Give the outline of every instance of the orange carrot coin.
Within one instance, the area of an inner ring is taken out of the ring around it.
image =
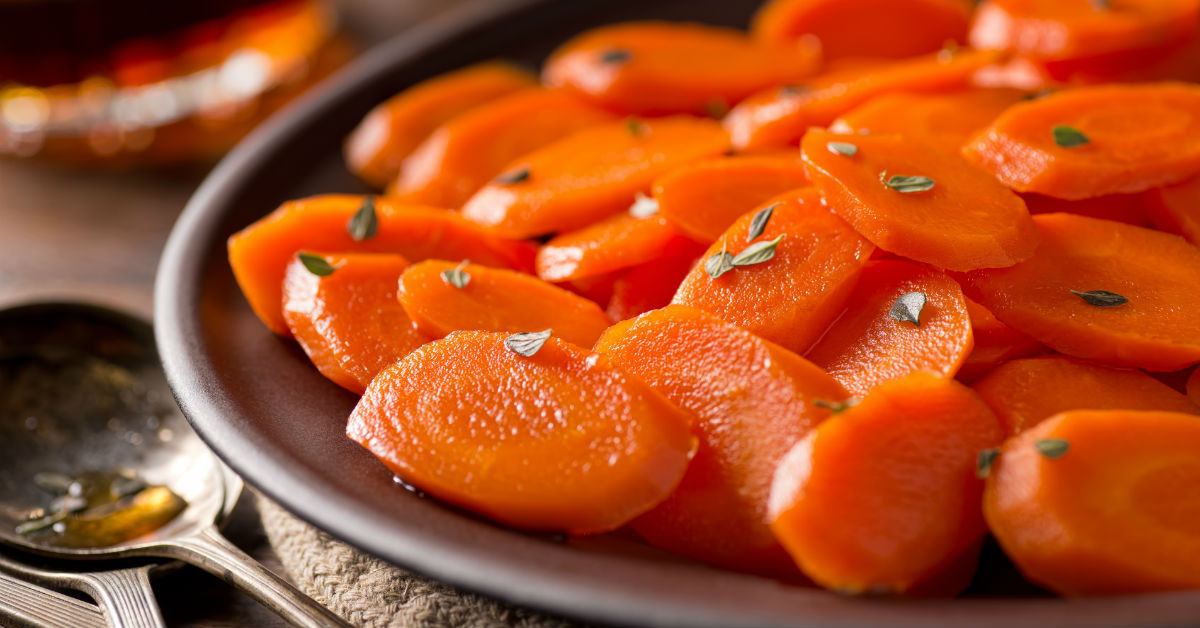
[[[1012,105],[1022,100],[1024,92],[1014,89],[977,89],[940,94],[920,94],[900,93],[883,95],[845,113],[830,125],[829,130],[834,133],[845,134],[862,133],[897,134],[926,143],[948,153],[958,154],[964,144]]]
[[[561,234],[551,239],[539,249],[536,260],[537,275],[548,281],[562,281],[597,276],[635,266],[679,253],[691,253],[693,258],[699,254],[702,246],[679,234],[666,219],[659,215],[641,217],[627,213],[614,216],[578,230]]]
[[[476,330],[518,332],[524,330],[552,329],[555,336],[579,346],[590,347],[610,323],[601,308],[591,301],[524,273],[457,262],[430,260],[413,265],[399,279],[398,300],[420,331],[437,339],[458,330]]]
[[[677,490],[662,503],[633,521],[633,528],[654,545],[696,559],[734,569],[784,577],[795,576],[795,569],[765,523],[768,489],[778,459],[811,428],[829,416],[829,410],[818,405],[817,400],[840,401],[846,394],[838,383],[809,362],[773,344],[697,310],[673,305],[615,325],[601,337],[596,350],[692,414],[701,445]]]
[[[606,310],[610,318],[615,321],[625,320],[644,313],[667,306],[671,301],[685,277],[695,266],[704,249],[699,248],[689,251],[678,252],[628,269],[617,274]]]
[[[960,368],[956,377],[960,381],[970,384],[999,365],[1012,360],[1035,356],[1047,352],[1048,348],[1005,324],[995,317],[993,313],[975,301],[965,298],[974,340],[974,347]]]
[[[527,529],[586,534],[616,529],[663,500],[680,483],[696,445],[685,414],[651,389],[600,357],[553,337],[538,342],[494,332],[460,332],[425,345],[377,376],[348,420],[347,435],[373,453],[397,476],[430,495],[512,526]]]
[[[1194,245],[1200,246],[1200,175],[1176,184],[1148,191],[1144,198],[1144,209],[1149,220],[1159,229],[1182,236]]]
[[[820,42],[822,55],[826,60],[850,57],[906,57],[938,51],[948,41],[965,43],[971,6],[965,0],[773,0],[763,5],[755,16],[752,26],[753,36],[768,43],[782,44],[813,36]]]

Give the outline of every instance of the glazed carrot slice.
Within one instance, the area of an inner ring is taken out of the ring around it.
[[[620,272],[616,277],[606,310],[610,318],[615,321],[625,320],[644,313],[667,306],[672,300],[683,280],[696,264],[704,249],[698,248],[691,251],[679,252]]]
[[[1180,183],[1148,191],[1144,198],[1144,208],[1149,219],[1158,229],[1182,236],[1193,244],[1200,245],[1200,176],[1191,178]]]
[[[990,529],[1006,553],[1029,580],[1066,596],[1089,596],[1200,588],[1200,519],[1195,513],[1200,500],[1200,423],[1194,415],[1164,412],[1121,410],[1081,410],[1059,414],[1007,441],[987,480],[983,509]]]
[[[1002,59],[979,68],[972,77],[971,82],[976,88],[1015,89],[1031,93],[1044,92],[1058,87],[1058,81],[1049,75],[1045,68],[1035,61],[1024,57],[1015,57]]]
[[[704,310],[797,353],[806,351],[839,315],[874,247],[843,221],[823,206],[815,189],[807,188],[747,213],[730,227],[705,253],[680,286],[672,302]],[[751,248],[769,247],[775,241],[771,259],[718,272],[723,250],[730,263]],[[760,235],[750,239],[756,216],[764,215],[769,207],[771,215]]]
[[[1044,356],[1011,361],[999,366],[974,384],[973,388],[981,398],[996,414],[1007,436],[1018,434],[1059,413],[1074,410],[1149,410],[1200,414],[1200,410],[1182,394],[1143,372],[1132,369],[1118,368],[1065,356]]]
[[[841,134],[866,133],[897,134],[920,141],[946,152],[958,154],[965,143],[1012,105],[1022,100],[1024,92],[1014,89],[977,89],[943,94],[889,94],[873,99],[841,116],[830,125],[829,131]]]
[[[1178,83],[1158,83],[1141,85],[1108,85],[1063,91],[1011,107],[962,150],[970,161],[989,171],[1012,189],[1072,200],[1112,194],[1134,193],[1184,180],[1200,171],[1200,86]]]
[[[519,528],[585,534],[616,529],[663,500],[683,477],[697,442],[688,427],[689,417],[653,390],[598,356],[552,336],[528,358],[507,347],[505,333],[468,331],[429,343],[378,375],[350,417],[346,434],[379,458],[395,475],[434,497]]]
[[[456,116],[486,102],[534,85],[534,76],[505,63],[489,62],[468,67],[418,83],[374,108],[347,138],[344,148],[345,159],[351,171],[370,184],[381,189],[398,173],[404,160],[435,128]]]
[[[687,236],[706,243],[716,241],[730,225],[745,213],[779,194],[808,185],[808,179],[798,152],[788,151],[777,154],[732,156],[705,160],[683,166],[654,181],[653,196],[658,204],[659,212]]]
[[[850,57],[907,57],[938,51],[948,41],[965,43],[971,6],[962,0],[772,0],[761,7],[753,19],[752,35],[763,41],[778,44],[801,41],[806,37],[814,37],[820,42],[822,55],[826,60]]]
[[[615,282],[620,273],[616,272],[603,275],[553,283],[557,286],[585,298],[601,306],[607,306],[613,294]]]
[[[965,298],[974,340],[974,347],[960,368],[956,377],[960,381],[970,384],[999,365],[1012,360],[1035,356],[1047,352],[1048,348],[1024,334],[1013,329],[996,318],[992,312],[973,300]]]
[[[834,377],[853,395],[864,396],[882,383],[921,370],[952,378],[974,345],[968,310],[960,286],[942,271],[905,261],[878,261],[866,266],[846,306],[846,310],[805,357]]]
[[[764,90],[749,97],[731,110],[724,120],[735,149],[748,152],[758,152],[797,145],[810,126],[827,126],[840,115],[878,96],[899,92],[938,92],[956,90],[967,86],[976,71],[1000,58],[996,52],[964,50],[952,55],[938,54],[917,57],[882,66],[872,65],[865,68],[854,68],[817,76],[802,85]]]
[[[772,530],[806,575],[825,587],[847,593],[906,593],[921,589],[960,564],[967,552],[975,553],[986,529],[978,506],[984,483],[975,476],[978,451],[999,444],[1002,434],[991,411],[965,386],[929,373],[917,372],[879,386],[859,404],[842,411],[815,428],[786,455],[776,471],[770,497],[769,519]],[[958,582],[959,588],[966,586],[969,577]]]
[[[814,128],[805,138],[801,149],[810,175],[826,203],[853,227],[880,248],[911,259],[954,271],[1010,266],[1030,256],[1037,244],[1036,230],[1022,200],[991,177],[952,154],[943,153],[914,139],[896,135],[838,135]]]
[[[590,347],[610,323],[601,308],[591,301],[524,273],[457,262],[430,260],[413,265],[399,278],[398,300],[421,332],[437,339],[458,330],[476,330],[518,332],[524,330],[552,329],[556,337],[580,346]]]
[[[633,521],[632,526],[653,545],[709,563],[743,571],[794,578],[796,570],[765,523],[768,492],[777,461],[802,436],[831,413],[815,401],[840,401],[846,394],[837,382],[807,361],[771,343],[699,311],[673,305],[615,325],[602,336],[595,349],[691,414],[701,444],[679,487],[665,501]]]
[[[527,243],[502,240],[486,233],[477,226],[449,212],[427,207],[398,203],[383,197],[368,197],[349,195],[322,195],[286,202],[270,214],[230,237],[228,241],[229,261],[241,290],[257,315],[275,333],[286,336],[289,332],[281,310],[283,281],[287,266],[298,251],[399,253],[412,262],[434,257],[473,260],[481,264],[522,269],[532,268],[534,249]],[[356,240],[350,232],[350,221],[360,212],[376,215],[376,230],[368,237]],[[363,212],[368,198],[375,211]]]
[[[685,163],[723,153],[728,147],[728,138],[719,124],[711,120],[679,116],[645,121],[634,119],[581,131],[512,162],[501,176],[486,185],[467,201],[461,210],[465,217],[504,237],[520,238],[580,228],[629,208],[637,192],[647,192],[657,177]]]
[[[552,55],[545,65],[543,79],[547,85],[566,88],[600,105],[621,113],[647,115],[686,113],[704,115],[722,111],[759,89],[804,79],[819,67],[820,55],[817,45],[771,46],[756,42],[737,30],[700,24],[649,21],[624,23],[594,28],[570,40]]]
[[[532,88],[506,96],[463,113],[440,126],[407,157],[397,178],[389,189],[389,193],[411,202],[441,207],[457,208],[482,186],[501,173],[510,161],[585,128],[613,121],[615,116],[562,92]]]
[[[1031,214],[1066,213],[1119,222],[1140,226],[1148,226],[1149,214],[1147,207],[1147,194],[1115,194],[1077,200],[1065,200],[1032,193],[1020,194]]]
[[[666,219],[659,215],[641,217],[627,213],[616,215],[584,228],[555,236],[539,249],[536,260],[537,275],[548,281],[562,281],[597,276],[635,266],[668,256],[690,253],[693,259],[700,254],[702,246],[679,234]]]
[[[402,256],[393,254],[318,255],[334,272],[324,276],[310,271],[298,257],[288,264],[283,289],[283,316],[290,331],[323,376],[360,395],[376,374],[432,339],[417,331],[411,320],[396,301],[397,281],[409,264]]]
[[[1135,226],[1066,214],[1048,214],[1033,217],[1041,236],[1038,249],[1030,259],[1011,268],[974,271],[965,275],[963,286],[969,296],[988,308],[1003,322],[1062,353],[1117,365],[1134,366],[1156,371],[1174,371],[1200,361],[1200,250],[1178,237]]]

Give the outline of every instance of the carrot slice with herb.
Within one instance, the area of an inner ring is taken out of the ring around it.
[[[808,185],[808,180],[798,151],[777,154],[732,156],[700,161],[680,167],[655,181],[653,191],[661,215],[668,219],[683,233],[699,241],[710,243],[718,239],[730,225],[745,213],[779,194]]]
[[[822,55],[826,60],[850,57],[882,57],[899,58],[935,52],[943,47],[947,41],[963,43],[966,39],[971,6],[965,0],[774,0],[763,5],[752,20],[752,35],[762,41],[778,44],[800,41],[812,36],[819,41]]]
[[[381,373],[370,385],[349,419],[347,435],[373,453],[398,477],[430,495],[509,525],[527,529],[586,534],[616,529],[663,500],[679,484],[697,443],[689,428],[689,417],[656,392],[600,357],[559,339],[531,334],[514,335],[469,330],[429,343]]]
[[[1008,108],[1024,98],[1024,91],[1013,89],[978,89],[944,94],[913,94],[903,93],[883,95],[845,113],[830,125],[829,131],[841,134],[866,133],[897,134],[920,141],[949,153],[958,154],[964,144]]]
[[[1002,434],[991,411],[969,390],[954,380],[919,372],[880,385],[857,405],[843,410],[810,432],[784,458],[776,472],[770,496],[769,522],[773,531],[803,571],[817,583],[840,592],[855,594],[904,593],[920,589],[960,564],[967,552],[976,552],[986,530],[979,507],[984,483],[975,476],[978,452],[1000,443]],[[969,579],[961,579],[958,585],[964,588]]]
[[[1029,580],[1066,596],[1092,596],[1200,588],[1200,517],[1196,516],[1200,497],[1200,420],[1189,414],[1125,410],[1081,410],[1059,414],[1007,441],[989,473],[983,507],[989,527],[1006,554]]]
[[[555,336],[579,346],[590,347],[610,323],[601,308],[591,301],[524,273],[451,261],[430,260],[413,265],[399,279],[399,302],[420,331],[437,339],[458,330],[476,330],[518,332],[524,330],[552,329]]]
[[[814,365],[776,345],[694,309],[673,305],[615,325],[601,337],[596,350],[693,415],[700,442],[695,458],[677,489],[662,503],[633,521],[632,526],[653,545],[693,558],[729,568],[784,577],[795,576],[795,568],[764,522],[771,478],[779,458],[810,429],[831,414],[818,401],[842,401],[846,394],[840,385]]]
[[[960,368],[956,377],[960,381],[970,384],[999,365],[1012,360],[1034,356],[1048,352],[1048,348],[1024,334],[1013,329],[999,320],[992,312],[974,300],[965,298],[974,340],[974,347]]]
[[[503,173],[472,196],[461,209],[465,217],[504,237],[521,238],[580,228],[629,208],[637,192],[648,192],[653,181],[659,176],[685,163],[723,153],[728,147],[728,138],[718,122],[703,119],[678,116],[645,121],[634,119],[581,131],[512,162]]]
[[[942,271],[905,261],[881,261],[872,263],[865,268],[843,314],[805,356],[835,378],[853,395],[863,396],[882,383],[921,370],[952,378],[974,345],[969,315],[960,285]]]
[[[678,253],[691,253],[693,258],[700,253],[701,246],[680,234],[666,219],[659,215],[641,216],[626,213],[614,216],[584,228],[555,236],[539,249],[536,260],[537,275],[548,281],[562,281],[597,276],[624,269]]]
[[[481,104],[534,85],[534,76],[505,63],[489,62],[468,67],[418,83],[374,108],[347,138],[344,148],[345,159],[351,171],[370,184],[381,189],[398,173],[405,158],[441,124]]]
[[[963,50],[953,54],[936,54],[917,57],[882,66],[874,65],[864,68],[854,68],[817,76],[803,84],[765,90],[749,97],[731,110],[724,120],[735,149],[748,152],[758,152],[796,145],[810,126],[827,126],[839,116],[875,97],[896,92],[938,92],[960,89],[968,85],[975,71],[997,60],[1001,56],[995,52]]]
[[[1200,414],[1200,410],[1182,394],[1154,378],[1138,370],[1114,367],[1065,356],[1043,356],[1011,361],[1001,365],[975,383],[972,387],[996,414],[1007,435],[1015,435],[1054,415],[1071,410],[1149,410]]]
[[[456,209],[482,186],[499,174],[513,160],[582,129],[613,121],[615,116],[562,92],[534,88],[512,94],[475,108],[452,119],[438,128],[408,156],[388,193],[410,202]]]
[[[1010,266],[1030,256],[1037,244],[1036,230],[1022,200],[991,177],[952,154],[942,153],[923,143],[898,135],[838,135],[814,128],[805,137],[801,150],[810,176],[826,203],[853,227],[880,248],[911,259],[954,271]]]
[[[1182,236],[1194,245],[1200,246],[1200,175],[1180,183],[1151,190],[1146,193],[1144,207],[1148,218],[1158,229]]]
[[[720,116],[728,107],[760,89],[806,78],[818,68],[820,55],[817,45],[768,46],[753,40],[738,30],[699,24],[649,21],[624,23],[594,28],[570,40],[550,57],[542,74],[546,85],[567,88],[607,108],[627,114],[656,115],[683,113]]]
[[[815,188],[805,188],[744,214],[709,248],[682,283],[672,302],[704,310],[800,354],[814,343],[840,313],[874,247],[823,205]]]
[[[344,195],[322,195],[286,202],[270,214],[230,237],[228,241],[229,260],[236,280],[254,311],[273,332],[285,336],[290,334],[280,308],[286,267],[298,251],[398,253],[411,262],[433,257],[473,260],[485,265],[523,269],[532,268],[534,249],[529,243],[498,239],[458,216],[440,209],[398,203],[383,197]]]
[[[1031,214],[1066,213],[1142,226],[1148,226],[1147,198],[1145,194],[1116,194],[1076,200],[1064,200],[1038,194],[1027,193],[1022,195]]]
[[[1158,83],[1139,85],[1111,85],[1074,89],[1056,93],[1011,107],[962,150],[965,156],[1017,191],[1038,193],[1070,200],[1113,194],[1132,193],[1182,181],[1200,171],[1200,87],[1181,83]]]
[[[694,250],[679,252],[620,272],[616,277],[606,311],[611,319],[615,321],[625,320],[644,313],[667,306],[672,300],[683,280],[696,265],[699,257],[703,252],[702,247]]]
[[[1040,243],[1033,257],[1011,268],[973,271],[964,276],[964,290],[1008,325],[1065,354],[1115,364],[1161,371],[1178,370],[1200,361],[1200,250],[1178,237],[1135,226],[1067,214],[1048,214],[1033,217],[1040,233]]]
[[[432,339],[417,331],[409,317],[396,301],[397,281],[409,264],[402,256],[393,254],[299,255],[288,264],[283,289],[283,316],[290,331],[313,363],[324,376],[346,389],[361,394],[377,373]]]

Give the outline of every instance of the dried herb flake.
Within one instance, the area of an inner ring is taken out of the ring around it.
[[[730,260],[730,264],[735,267],[742,267],[755,265],[763,263],[773,258],[775,254],[777,245],[783,238],[785,234],[781,234],[772,240],[766,241],[761,241],[750,245],[744,249]]]
[[[1129,299],[1119,294],[1103,290],[1094,290],[1083,292],[1074,290],[1070,290],[1071,293],[1079,297],[1090,305],[1101,307],[1115,307],[1127,303]]]
[[[352,239],[356,241],[364,241],[372,238],[376,235],[378,228],[378,219],[375,207],[374,196],[367,194],[359,208],[347,223],[346,228]]]
[[[1035,447],[1040,454],[1049,459],[1056,459],[1065,455],[1069,448],[1069,443],[1066,439],[1052,438],[1038,440],[1035,443]]]
[[[916,326],[920,326],[920,315],[927,302],[927,298],[925,294],[921,292],[909,292],[898,297],[893,304],[889,312],[889,316],[899,322],[911,322]]]
[[[1052,130],[1055,142],[1058,146],[1066,148],[1071,148],[1083,145],[1089,143],[1090,139],[1084,134],[1074,127],[1063,125],[1054,126]]]
[[[441,273],[441,277],[444,283],[459,289],[465,288],[470,283],[471,275],[464,270],[469,263],[469,260],[463,260],[459,265],[452,269],[445,270]]]
[[[929,177],[921,176],[899,175],[888,175],[887,171],[880,173],[880,180],[884,185],[893,190],[903,193],[911,193],[927,191],[931,189],[935,186],[935,181]]]
[[[998,458],[1000,454],[1000,448],[991,448],[980,451],[977,457],[977,461],[976,476],[981,479],[988,477],[995,462]]]
[[[331,275],[338,268],[331,264],[323,257],[308,253],[298,253],[297,258],[310,273],[319,277],[325,277]]]
[[[552,329],[547,329],[539,332],[527,332],[519,333],[508,336],[505,340],[506,347],[515,353],[524,357],[530,357],[536,354],[549,339],[552,333]]]
[[[774,209],[779,203],[775,203],[761,210],[755,214],[750,224],[749,231],[747,235],[746,241],[750,242],[764,234],[765,229],[773,214]]]

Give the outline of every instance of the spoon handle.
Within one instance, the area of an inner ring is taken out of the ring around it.
[[[226,539],[212,526],[193,535],[165,541],[156,549],[156,553],[197,566],[221,578],[246,592],[294,625],[306,628],[325,628],[329,627],[352,628],[345,621],[288,583],[246,554]]]
[[[0,572],[0,625],[13,625],[5,622],[14,622],[18,626],[31,626],[37,628],[106,628],[104,618],[97,607]]]
[[[87,594],[95,600],[112,628],[164,628],[165,624],[150,585],[149,574],[152,564],[107,571],[85,572],[55,571],[43,569],[0,555],[0,570],[30,580],[39,584],[76,590]]]

